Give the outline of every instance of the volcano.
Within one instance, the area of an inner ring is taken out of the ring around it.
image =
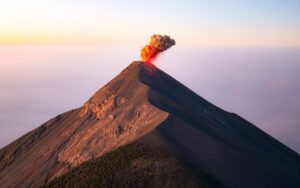
[[[210,103],[153,65],[152,66],[136,60],[116,77],[98,91],[81,107],[64,113],[53,118],[36,129],[28,133],[0,150],[0,183],[1,187],[141,187],[241,187],[245,188],[276,187],[300,187],[300,156],[296,153],[236,114],[225,111]]]

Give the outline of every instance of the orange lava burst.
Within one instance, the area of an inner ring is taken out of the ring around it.
[[[158,49],[150,45],[146,45],[143,49],[142,47],[141,54],[142,60],[147,64],[151,64],[151,62],[157,55],[160,51],[156,50]]]
[[[172,46],[175,45],[175,40],[170,38],[169,36],[165,35],[153,34],[150,39],[150,43],[143,48],[141,50],[141,57],[145,64],[151,65],[153,60],[157,57],[158,54],[166,50]]]

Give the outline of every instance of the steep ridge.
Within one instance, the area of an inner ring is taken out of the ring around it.
[[[143,136],[160,123],[167,118],[167,114],[150,104],[147,99],[147,93],[150,88],[138,80],[138,73],[144,66],[140,63],[133,63],[110,82],[98,91],[80,108],[56,117],[35,130],[29,133],[0,150],[0,157],[1,161],[0,172],[0,185],[3,187],[38,187],[58,176],[65,173],[74,167],[84,162],[98,157],[112,150]]]
[[[153,130],[152,134],[160,135],[161,139],[173,148],[172,151],[190,163],[203,170],[214,177],[224,185],[230,187],[294,187],[299,185],[299,155],[254,126],[250,123],[233,113],[229,113],[211,104],[166,74],[155,67],[144,67],[139,73],[139,80],[151,88],[148,92],[147,96],[150,103],[169,114],[167,119]],[[144,139],[148,137],[147,134]]]
[[[165,151],[173,157],[166,164],[176,159],[193,166],[205,177],[211,177],[221,184],[227,187],[300,187],[300,159],[299,155],[240,117],[235,114],[227,112],[215,106],[199,96],[162,71],[154,66],[147,65],[142,62],[134,62],[115,78],[98,91],[80,108],[60,115],[0,150],[0,184],[4,187],[38,187],[52,180],[56,181],[58,177],[69,172],[73,169],[88,161],[99,160],[124,145],[140,143],[147,148],[155,147],[160,151]],[[191,173],[191,170],[181,172],[185,175]],[[179,164],[178,169],[182,169]]]

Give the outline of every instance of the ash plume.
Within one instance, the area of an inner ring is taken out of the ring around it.
[[[166,50],[172,46],[175,45],[175,40],[166,35],[165,35],[153,34],[150,39],[150,43],[143,48],[141,50],[141,57],[144,62],[148,62],[148,63],[160,53]]]

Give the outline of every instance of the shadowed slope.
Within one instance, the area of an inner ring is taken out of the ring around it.
[[[158,69],[152,76],[141,71],[140,80],[151,88],[148,94],[148,98],[151,104],[169,113],[168,119],[161,125],[158,128],[162,135],[182,151],[182,155],[186,160],[191,162],[199,168],[204,170],[215,177],[225,185],[231,187],[298,187],[300,184],[300,159],[299,155],[236,114],[229,113],[211,104],[190,90],[168,75]]]

